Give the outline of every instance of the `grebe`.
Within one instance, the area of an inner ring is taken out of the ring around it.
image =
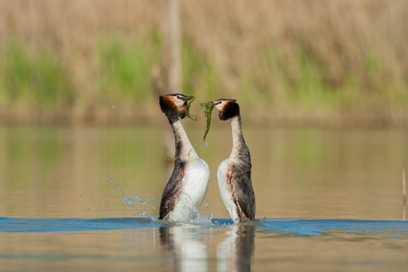
[[[159,219],[164,219],[172,221],[185,221],[190,219],[191,215],[201,204],[204,199],[207,189],[210,173],[209,168],[206,162],[199,158],[187,136],[183,127],[181,121],[188,113],[188,105],[194,100],[194,96],[186,96],[182,94],[169,94],[160,97],[160,106],[162,111],[168,119],[172,128],[175,139],[175,149],[174,168],[171,176],[164,189],[160,205],[160,210]]]
[[[231,119],[232,135],[232,151],[229,157],[220,164],[217,174],[221,197],[232,219],[236,222],[240,222],[249,219],[254,219],[256,210],[255,197],[251,180],[251,160],[249,150],[245,143],[243,135],[239,105],[232,99],[218,99],[213,102],[216,108],[219,112],[219,119],[225,121]]]

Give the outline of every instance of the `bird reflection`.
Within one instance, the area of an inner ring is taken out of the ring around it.
[[[168,227],[162,227],[159,229],[160,233],[160,242],[166,249],[166,250],[174,253],[174,271],[186,271],[203,272],[208,270],[207,265],[207,258],[206,244],[201,241],[200,232],[203,230],[201,226],[193,225],[176,225]]]
[[[160,241],[165,250],[174,254],[174,271],[193,271],[195,272],[208,271],[208,258],[206,242],[202,241],[201,232],[207,230],[198,225],[173,225],[159,228]],[[226,233],[227,237],[217,245],[217,271],[251,271],[251,259],[254,249],[255,225],[251,222],[244,223],[231,225]]]
[[[228,237],[218,244],[217,249],[217,265],[218,271],[251,271],[251,259],[254,249],[255,226],[250,223],[246,224],[232,225],[230,229],[227,233]]]

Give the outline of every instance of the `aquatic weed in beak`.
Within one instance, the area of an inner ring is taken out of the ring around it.
[[[189,110],[190,112],[190,107],[191,103],[195,100],[195,97],[194,96],[190,96],[186,101],[187,101],[187,106],[185,110],[186,116],[189,118],[194,121],[197,121],[197,117],[194,115],[190,115]]]
[[[203,112],[205,116],[206,120],[206,129],[205,133],[203,137],[203,143],[205,143],[205,139],[209,131],[211,123],[211,118],[213,109],[215,106],[215,105],[212,100],[207,102],[204,102],[200,103],[201,109]]]

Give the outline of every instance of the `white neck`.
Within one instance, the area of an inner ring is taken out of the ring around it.
[[[175,139],[176,149],[179,142],[181,145],[180,155],[180,159],[184,160],[195,159],[193,158],[198,158],[198,156],[191,143],[183,127],[180,119],[178,118],[179,119],[171,124],[174,133]]]
[[[244,143],[245,145],[244,140],[242,132],[241,120],[239,115],[237,116],[236,116],[231,119],[232,137],[232,151],[230,155],[231,158],[236,157],[238,157],[239,150],[242,146]]]

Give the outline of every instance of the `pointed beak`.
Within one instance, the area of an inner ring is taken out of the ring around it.
[[[193,96],[185,96],[184,99],[184,101],[188,102],[191,101],[191,102],[196,98]]]
[[[184,97],[184,101],[185,101],[187,105],[185,109],[184,110],[187,117],[194,121],[198,120],[197,119],[197,117],[193,115],[190,115],[189,110],[190,112],[190,107],[192,103],[195,99],[195,97],[193,96],[186,96]]]

